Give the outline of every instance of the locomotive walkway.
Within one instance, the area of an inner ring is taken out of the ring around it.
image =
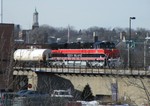
[[[77,67],[69,68],[71,67],[63,68],[47,68],[37,67],[33,68],[27,67],[14,67],[14,71],[30,71],[38,73],[39,72],[51,73],[56,74],[69,74],[84,75],[101,75],[99,76],[106,75],[111,75],[126,76],[141,76],[145,77],[145,76],[149,77],[150,75],[150,70],[135,70],[135,69],[133,70],[129,69],[131,70],[127,69],[107,69],[91,68],[75,68]]]

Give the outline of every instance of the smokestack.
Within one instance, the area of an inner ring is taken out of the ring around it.
[[[96,42],[98,41],[98,37],[94,31],[93,33],[93,41]]]
[[[69,41],[70,37],[70,26],[68,24],[68,36],[67,34],[68,39],[67,43],[71,42]]]

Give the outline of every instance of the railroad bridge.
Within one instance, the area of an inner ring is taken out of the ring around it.
[[[123,101],[130,100],[135,103],[138,104],[146,104],[148,100],[145,98],[149,98],[149,90],[150,86],[149,82],[150,72],[149,70],[137,70],[117,69],[108,69],[88,68],[40,68],[27,68],[29,67],[24,68],[18,67],[14,67],[14,70],[13,75],[16,76],[27,76],[28,80],[28,84],[30,84],[33,86],[27,89],[38,90],[42,90],[44,89],[46,91],[51,92],[55,89],[66,89],[71,90],[73,94],[77,97],[79,92],[83,91],[83,88],[88,84],[90,86],[94,96],[98,98],[104,98],[102,97],[111,98],[114,100],[125,100]]]

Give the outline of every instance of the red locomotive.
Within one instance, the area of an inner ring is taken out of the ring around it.
[[[113,46],[111,45],[114,43],[109,43],[109,46],[108,43],[105,43],[105,45],[101,43],[102,44],[97,44],[95,47],[97,48],[89,49],[62,49],[52,50],[51,53],[51,65],[54,66],[64,66],[62,67],[69,66],[80,66],[97,67],[104,67],[110,65],[109,63],[111,63],[112,65],[111,60],[118,59],[119,57],[119,50],[118,50]],[[103,49],[102,47],[103,45]]]

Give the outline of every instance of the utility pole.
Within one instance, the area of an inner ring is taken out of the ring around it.
[[[128,56],[128,68],[130,68],[130,44],[127,44]]]
[[[148,40],[144,41],[144,70],[146,70],[146,49],[147,41]]]
[[[1,0],[1,23],[3,23],[3,0]]]

